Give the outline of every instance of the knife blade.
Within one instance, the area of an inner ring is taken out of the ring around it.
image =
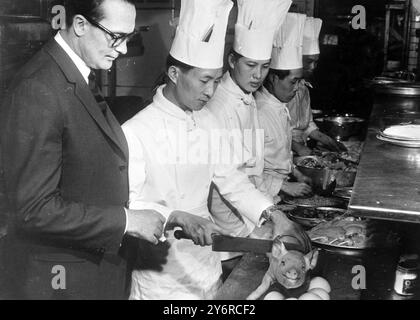
[[[273,240],[259,239],[248,238],[240,237],[235,237],[217,234],[213,234],[212,237],[213,242],[212,245],[212,250],[216,252],[246,252],[263,253],[272,252]],[[298,244],[282,241],[287,250],[291,250],[302,251],[303,248]],[[181,230],[176,230],[174,233],[175,238],[180,239],[191,239]]]

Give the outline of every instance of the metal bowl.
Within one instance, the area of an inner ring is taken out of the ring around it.
[[[360,134],[366,121],[362,118],[351,116],[335,116],[331,117],[326,117],[314,119],[314,121],[318,126],[321,130],[338,141],[345,140],[352,136],[355,136]]]
[[[334,170],[327,168],[312,168],[301,165],[302,161],[309,158],[316,159],[320,159],[316,156],[304,156],[295,158],[295,162],[296,166],[301,173],[311,178],[315,192],[321,194],[325,195],[329,195],[333,193],[336,187],[352,187],[354,183],[356,175],[355,171]]]

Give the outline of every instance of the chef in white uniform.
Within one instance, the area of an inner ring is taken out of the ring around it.
[[[228,16],[233,3],[229,0],[182,0],[179,24],[167,63],[168,80],[166,85],[159,87],[150,105],[123,125],[130,151],[129,166],[130,208],[154,208],[167,218],[166,231],[170,230],[176,225],[195,241],[174,239],[174,231],[167,232],[167,239],[156,246],[142,245],[138,251],[140,264],[132,273],[131,299],[213,299],[221,284],[221,267],[219,254],[211,251],[211,234],[224,232],[212,222],[207,204],[210,185],[213,181],[225,197],[256,226],[268,219],[282,222],[281,226],[306,241],[306,235],[282,218],[283,213],[276,211],[272,201],[257,190],[244,173],[237,169],[238,165],[220,158],[220,144],[208,138],[218,133],[217,122],[205,105],[212,96],[222,75],[224,42]]]
[[[294,99],[288,103],[288,107],[291,118],[291,123],[293,130],[293,137],[292,148],[298,156],[304,156],[309,155],[313,152],[306,144],[308,137],[321,143],[323,146],[332,151],[346,151],[345,146],[320,131],[313,120],[310,98],[310,93],[308,87],[311,87],[310,82],[313,73],[319,59],[320,50],[319,45],[319,36],[322,25],[322,19],[311,17],[307,17],[305,22],[303,40],[303,74],[305,81],[300,82],[298,90]]]
[[[286,104],[293,99],[298,89],[299,83],[303,76],[302,52],[303,32],[306,15],[295,13],[288,13],[284,22],[278,30],[274,40],[270,70],[263,87],[255,94],[257,105],[259,120],[265,135],[264,158],[264,172],[260,178],[273,197],[281,191],[292,196],[303,196],[311,192],[310,179],[301,174],[293,165],[292,146],[292,137],[291,118]],[[298,182],[289,182],[288,179],[291,174],[297,178]]]
[[[269,69],[274,34],[283,20],[291,4],[291,0],[238,0],[238,15],[235,27],[235,34],[233,48],[228,56],[229,69],[225,74],[213,97],[207,105],[209,109],[217,118],[220,126],[236,132],[243,146],[242,154],[244,162],[241,169],[246,172],[251,181],[255,183],[254,177],[261,175],[264,167],[264,134],[259,125],[255,101],[253,94],[263,83]],[[211,213],[216,223],[229,231],[232,236],[239,236],[246,237],[252,232],[254,225],[241,215],[237,207],[222,196],[217,188],[213,184],[209,201],[209,205]],[[230,252],[221,254],[222,261],[230,260],[243,254]],[[268,195],[263,185],[257,186],[263,192]]]

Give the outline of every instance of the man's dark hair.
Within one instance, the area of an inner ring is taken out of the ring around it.
[[[64,4],[66,12],[66,25],[69,29],[73,23],[73,20],[76,15],[79,14],[92,19],[98,23],[103,17],[103,13],[101,9],[101,5],[106,0],[64,0]],[[122,2],[126,2],[135,5],[136,0],[121,0]]]
[[[195,67],[190,65],[189,65],[178,60],[169,54],[167,57],[166,64],[166,70],[160,74],[160,75],[155,82],[153,86],[152,92],[155,92],[158,87],[164,84],[167,84],[169,80],[167,72],[170,67],[173,66],[180,68],[182,72],[187,72]]]
[[[280,70],[272,69],[270,68],[269,74],[273,74],[275,75],[281,80],[285,79],[290,73],[290,70]]]
[[[290,70],[278,70],[270,68],[269,72],[263,84],[266,89],[270,92],[272,92],[273,86],[272,81],[271,83],[272,76],[276,76],[281,80],[285,79],[290,73]]]
[[[169,54],[166,61],[166,72],[171,66],[175,66],[179,68],[184,72],[186,72],[194,68],[193,66],[189,65],[178,60]]]
[[[232,55],[234,61],[238,61],[239,59],[243,57],[244,56],[238,53],[232,48],[231,49],[229,53],[229,55]]]

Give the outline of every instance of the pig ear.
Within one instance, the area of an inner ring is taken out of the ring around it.
[[[278,258],[282,256],[288,252],[284,245],[282,241],[279,240],[279,238],[275,238],[273,242],[273,244],[272,253],[274,257]]]
[[[311,251],[304,256],[306,266],[307,270],[312,269],[314,269],[317,263],[319,252],[317,249],[315,249]]]

